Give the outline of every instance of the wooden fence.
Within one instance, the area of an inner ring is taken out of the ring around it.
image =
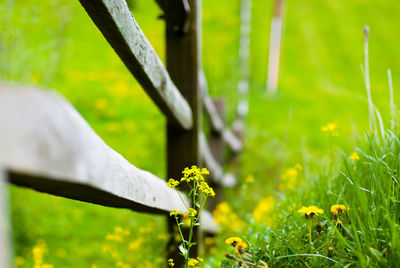
[[[0,211],[1,215],[0,228],[0,267],[11,267],[10,261],[9,222],[7,217],[6,194],[3,182],[7,180],[11,183],[55,195],[105,206],[129,209],[142,212],[167,215],[173,209],[185,210],[177,193],[166,186],[165,181],[148,172],[135,167],[107,145],[91,128],[78,112],[63,98],[54,92],[7,83],[0,83]],[[224,146],[228,146],[233,154],[238,154],[242,149],[242,142],[224,123],[223,100],[212,100],[208,94],[207,84],[201,65],[200,39],[201,25],[201,0],[156,0],[164,13],[166,24],[167,69],[163,64],[136,22],[124,0],[79,0],[87,13],[133,75],[167,118],[167,178],[180,178],[182,169],[190,165],[206,166],[211,172],[210,181],[220,196],[222,187],[235,186],[236,180],[232,174],[225,174],[222,167],[224,156]],[[201,215],[201,228],[204,232],[215,233],[218,229],[210,213],[206,211]],[[168,257],[172,257],[180,264],[183,260],[178,257],[175,243],[172,238],[169,242]],[[209,120],[210,130],[208,142],[202,127],[203,108]],[[167,216],[171,233],[174,224]]]

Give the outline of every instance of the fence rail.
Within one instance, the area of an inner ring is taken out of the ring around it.
[[[102,141],[73,107],[66,100],[55,93],[36,89],[12,86],[2,83],[0,87],[0,124],[2,128],[0,135],[0,162],[10,173],[9,179],[13,183],[56,195],[107,206],[128,208],[133,210],[157,213],[167,213],[173,209],[186,210],[177,193],[172,189],[168,188],[165,182],[148,172],[139,169],[130,164],[119,154],[113,150]]]
[[[162,62],[136,22],[124,0],[79,0],[87,12],[109,43],[144,89],[170,121],[177,124],[185,129],[190,129],[193,123],[192,118],[192,113],[190,107],[172,81]]]
[[[107,145],[92,129],[70,103],[56,93],[50,91],[0,82],[0,125],[2,129],[0,133],[0,192],[3,180],[1,170],[5,170],[7,179],[14,184],[59,196],[111,207],[126,208],[137,211],[158,214],[166,214],[173,209],[186,210],[177,192],[166,186],[165,181],[148,172],[135,167]],[[167,176],[179,178],[184,167],[204,164],[211,172],[210,181],[216,188],[217,195],[222,197],[222,188],[235,186],[237,178],[231,173],[224,173],[223,164],[225,144],[235,156],[243,149],[242,141],[225,125],[222,102],[209,98],[206,79],[202,70],[200,46],[201,12],[200,0],[156,0],[164,12],[163,16],[166,22],[167,70],[136,22],[124,0],[80,0],[81,4],[126,66],[167,118]],[[211,213],[204,211],[200,216],[203,232],[216,233],[219,227],[214,223]],[[202,107],[210,120],[210,142],[202,130]],[[3,263],[1,259],[7,259],[7,244],[3,238],[0,242],[0,267],[7,267],[8,263]],[[168,255],[175,258],[177,266],[181,264],[172,235],[168,245],[174,245],[175,253],[168,251]],[[172,234],[174,222],[168,217],[169,230]],[[5,232],[3,220],[0,224],[0,236]]]

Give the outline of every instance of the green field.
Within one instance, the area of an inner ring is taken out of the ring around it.
[[[398,26],[400,22],[400,4],[397,0],[379,1],[366,0],[342,1],[288,1],[285,18],[279,91],[274,97],[267,95],[265,89],[269,29],[273,6],[271,1],[253,0],[251,44],[251,76],[250,107],[247,123],[245,149],[240,158],[239,174],[242,182],[251,173],[256,183],[240,185],[237,189],[226,190],[227,200],[241,218],[248,219],[259,200],[274,193],[274,182],[286,168],[300,162],[309,174],[316,172],[328,173],[336,151],[351,154],[368,129],[368,109],[365,86],[360,66],[364,60],[362,27],[366,24],[370,26],[370,54],[372,93],[373,100],[383,116],[385,126],[389,126],[389,92],[386,73],[388,68],[392,70],[396,103],[399,103],[400,57]],[[105,142],[139,168],[147,170],[161,177],[165,178],[165,118],[127,70],[92,22],[78,1],[8,0],[0,3],[0,79],[52,89],[67,97]],[[10,186],[15,255],[21,267],[33,267],[32,248],[40,241],[45,241],[47,249],[44,260],[55,267],[115,267],[118,260],[136,267],[156,267],[162,263],[166,233],[152,234],[153,230],[165,230],[165,218],[118,209],[112,209],[51,196],[18,187]],[[238,97],[236,90],[238,79],[239,11],[240,1],[222,1],[203,0],[203,64],[211,95],[227,99],[228,122],[233,122]],[[162,13],[154,1],[135,0],[131,6],[133,15],[155,49],[164,60],[164,22],[156,17]],[[115,243],[105,238],[118,226],[131,231],[123,243]],[[206,261],[210,267],[218,266],[227,248],[220,243],[216,253]],[[330,122],[337,123],[340,136],[329,139],[320,127]],[[323,176],[318,179],[306,177],[306,184],[329,179]],[[264,229],[249,225],[249,230],[242,232],[251,234]],[[307,201],[325,197],[321,195],[309,197]],[[295,192],[300,195],[309,187]],[[327,206],[329,198],[322,203]],[[224,241],[224,233],[219,240]]]

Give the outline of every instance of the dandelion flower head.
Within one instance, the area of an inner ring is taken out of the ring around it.
[[[299,210],[296,212],[300,213],[305,214],[306,218],[312,218],[314,215],[317,216],[324,213],[324,211],[316,206],[312,206],[314,205],[306,207],[304,206]]]
[[[336,205],[332,205],[330,211],[331,209],[331,212],[336,216],[340,215],[339,216],[347,210],[346,206],[345,205],[337,204]]]

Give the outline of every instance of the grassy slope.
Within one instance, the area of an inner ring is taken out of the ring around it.
[[[274,177],[283,160],[300,162],[302,139],[314,158],[323,157],[329,146],[320,131],[320,126],[331,121],[339,123],[341,135],[335,142],[350,151],[355,143],[351,121],[356,122],[360,132],[367,126],[365,92],[359,65],[363,61],[362,26],[367,23],[371,28],[371,71],[374,100],[384,114],[388,113],[388,93],[386,83],[386,68],[392,67],[396,90],[399,86],[400,68],[398,57],[396,27],[400,22],[400,18],[396,15],[400,10],[400,5],[394,0],[379,3],[359,0],[344,3],[328,2],[290,1],[287,8],[279,95],[274,98],[265,97],[264,87],[271,2],[257,0],[253,4],[253,14],[251,44],[252,91],[247,133],[248,143],[242,158],[244,174],[253,173],[258,180],[267,181]],[[37,84],[56,89],[72,102],[105,141],[136,165],[162,176],[165,170],[163,119],[157,109],[132,78],[99,33],[77,1],[15,1],[13,17],[4,4],[0,4],[2,30],[0,34],[1,79]],[[52,253],[61,248],[67,252],[67,258],[49,254],[48,262],[61,266],[88,267],[91,263],[107,264],[109,260],[101,250],[105,235],[117,225],[126,226],[133,230],[148,224],[152,217],[123,210],[109,209],[48,196],[12,186],[11,190],[16,242],[16,255],[25,255],[39,237],[45,239]],[[204,66],[212,95],[224,95],[228,100],[228,109],[231,120],[237,98],[235,92],[237,78],[238,20],[238,2],[204,0],[203,51]],[[134,15],[157,51],[163,55],[163,24],[155,18],[160,13],[153,1],[135,1]],[[292,106],[293,112],[286,151],[283,144],[289,110]],[[163,218],[155,217],[156,227],[163,227]],[[154,262],[153,254],[139,260],[143,262],[148,259]],[[266,191],[261,189],[258,196]],[[133,236],[141,236],[136,231]]]

